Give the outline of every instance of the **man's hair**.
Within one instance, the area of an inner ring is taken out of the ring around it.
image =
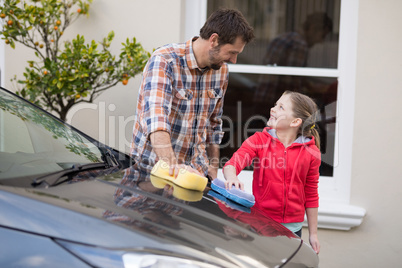
[[[234,44],[237,37],[241,37],[243,41],[247,44],[254,39],[254,32],[252,27],[248,23],[245,18],[240,11],[232,9],[225,9],[221,8],[211,14],[200,31],[200,37],[204,39],[208,39],[214,33],[218,34],[219,38],[218,41],[219,45],[230,44]]]

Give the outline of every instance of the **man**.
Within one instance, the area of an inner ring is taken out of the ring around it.
[[[227,9],[220,9],[211,15],[200,30],[200,37],[195,37],[183,44],[168,44],[156,50],[151,57],[144,70],[138,98],[136,119],[134,125],[131,153],[141,167],[150,170],[155,163],[161,159],[168,163],[170,167],[170,175],[177,174],[180,167],[216,179],[219,161],[219,145],[223,136],[222,125],[223,98],[228,85],[228,62],[236,63],[238,54],[242,52],[246,44],[254,38],[253,30],[239,11]]]

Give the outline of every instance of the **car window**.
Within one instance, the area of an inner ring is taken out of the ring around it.
[[[8,92],[1,90],[0,93],[0,179],[8,179],[18,177],[30,176],[38,174],[45,174],[61,170],[70,168],[74,165],[91,163],[102,162],[102,154],[98,147],[76,131],[67,125],[51,116],[44,111]]]
[[[2,142],[1,149],[2,152],[16,153],[17,152],[34,153],[33,145],[32,144],[27,126],[24,121],[19,119],[17,116],[10,113],[6,113],[0,110],[1,120],[1,134],[0,132]]]

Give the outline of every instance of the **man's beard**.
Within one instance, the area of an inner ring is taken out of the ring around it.
[[[211,69],[215,70],[219,70],[220,69],[222,65],[215,64],[211,64],[210,68],[211,66]]]
[[[210,66],[211,69],[215,70],[219,70],[222,66],[223,65],[222,62],[217,63],[213,63],[216,61],[215,55],[218,55],[220,51],[220,47],[219,45],[209,52],[209,59],[211,63]]]

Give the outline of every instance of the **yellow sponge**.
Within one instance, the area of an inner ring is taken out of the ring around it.
[[[185,189],[177,185],[176,185],[170,181],[151,175],[150,178],[151,182],[153,186],[159,189],[163,189],[166,185],[173,187],[173,191],[172,195],[177,198],[185,201],[194,202],[198,201],[202,199],[203,193],[200,191],[191,190]]]
[[[168,180],[172,182],[177,185],[187,189],[199,191],[203,191],[207,184],[208,180],[207,178],[194,173],[188,171],[184,169],[179,169],[179,173],[176,178],[169,175],[169,165],[165,162],[163,160],[159,160],[153,168],[151,172],[152,175]]]

